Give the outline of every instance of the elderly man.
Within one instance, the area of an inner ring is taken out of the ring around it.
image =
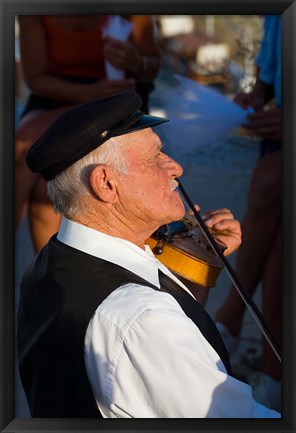
[[[145,115],[139,109],[142,101],[134,91],[77,107],[64,114],[44,133],[28,152],[27,161],[32,171],[41,173],[48,183],[48,190],[56,210],[64,214],[60,230],[39,253],[23,277],[18,318],[18,343],[21,377],[33,417],[90,417],[123,418],[213,417],[272,418],[281,415],[253,401],[250,387],[232,377],[228,357],[220,335],[211,319],[182,282],[157,259],[145,242],[161,225],[180,220],[184,215],[183,203],[176,189],[182,170],[180,165],[162,152],[160,139],[150,128],[167,120]],[[240,226],[227,209],[207,213],[206,222],[218,240],[224,240],[229,254],[239,246],[241,238]],[[179,302],[181,296],[187,302]]]

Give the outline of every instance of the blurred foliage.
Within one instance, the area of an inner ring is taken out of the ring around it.
[[[197,80],[205,84],[221,84],[223,91],[230,92],[235,92],[239,90],[248,91],[251,89],[255,79],[255,60],[259,49],[262,36],[263,22],[263,16],[255,15],[191,15],[194,23],[194,30],[189,31],[185,27],[183,32],[175,36],[165,38],[161,33],[160,16],[155,16],[158,25],[159,41],[165,63],[175,71]],[[222,62],[213,62],[206,65],[199,64],[196,59],[196,51],[198,44],[206,44],[211,42],[221,44],[227,44],[229,49],[229,58]],[[165,16],[166,20],[170,16]],[[194,38],[194,34],[199,35]]]
[[[256,55],[258,51],[262,35],[263,17],[258,15],[245,15],[241,16],[235,15],[214,15],[214,32],[213,36],[217,41],[226,43],[229,45],[232,59],[236,61],[242,66],[246,59],[254,62]],[[207,16],[195,15],[193,17],[196,29],[200,32],[207,34]]]

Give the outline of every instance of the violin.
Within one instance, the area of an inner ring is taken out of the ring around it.
[[[156,230],[146,242],[150,247],[155,256],[174,273],[183,278],[199,285],[210,288],[216,286],[216,281],[220,273],[224,266],[222,261],[214,252],[205,239],[201,230],[197,225],[192,215],[186,214],[184,218],[180,221],[161,226],[158,230]]]
[[[234,271],[223,253],[225,249],[225,245],[219,245],[212,235],[193,204],[180,181],[178,179],[178,188],[185,203],[187,203],[193,214],[195,223],[190,215],[186,215],[184,219],[178,224],[172,223],[166,226],[161,226],[146,242],[160,261],[173,271],[188,280],[207,287],[213,287],[220,272],[224,267],[234,286],[244,302],[247,308],[255,320],[277,358],[281,363],[281,351],[278,343],[272,333],[267,326],[260,311],[250,296],[241,286]],[[201,231],[197,234],[197,226]]]

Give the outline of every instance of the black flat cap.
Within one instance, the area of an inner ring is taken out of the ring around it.
[[[139,95],[134,91],[129,91],[119,95],[95,101],[95,102],[80,105],[69,110],[63,114],[54,122],[51,125],[30,148],[26,156],[26,161],[31,171],[41,174],[46,180],[51,180],[59,173],[101,145],[106,141],[112,137],[122,135],[142,129],[155,126],[164,122],[168,121],[168,119],[147,115],[139,109],[142,105],[142,101]]]

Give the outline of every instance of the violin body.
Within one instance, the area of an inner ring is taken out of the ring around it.
[[[150,247],[157,258],[174,273],[192,282],[205,287],[212,287],[216,285],[216,281],[223,267],[223,263],[219,257],[215,255],[211,249],[206,243],[199,229],[195,227],[193,231],[182,221],[162,226],[155,232],[151,236],[146,242]]]

